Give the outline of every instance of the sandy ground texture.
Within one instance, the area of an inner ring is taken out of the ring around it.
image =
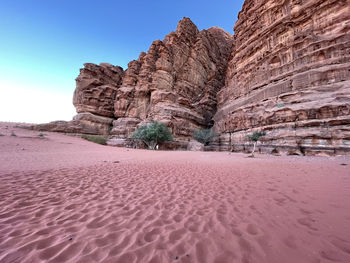
[[[55,262],[112,262],[121,263],[144,262],[249,263],[289,263],[350,262],[350,157],[282,157],[259,155],[253,159],[243,154],[234,154],[211,152],[170,152],[124,149],[98,145],[81,139],[48,132],[41,138],[37,132],[16,128],[10,123],[0,123],[0,138],[0,263]]]

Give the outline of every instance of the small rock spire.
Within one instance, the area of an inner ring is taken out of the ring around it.
[[[176,32],[180,35],[185,35],[189,37],[193,37],[197,35],[199,32],[199,31],[196,25],[192,22],[190,18],[185,17],[181,20],[180,20],[177,26]]]

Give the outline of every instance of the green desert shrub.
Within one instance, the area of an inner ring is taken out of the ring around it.
[[[107,139],[103,137],[99,136],[91,135],[82,135],[81,138],[82,138],[89,141],[103,145],[106,145],[107,143]]]
[[[158,145],[166,141],[173,141],[173,137],[168,127],[161,123],[155,122],[153,122],[142,126],[135,131],[134,132],[131,137],[134,139],[137,139],[143,141],[149,148],[150,149],[155,149],[157,145]]]
[[[264,132],[259,131],[255,132],[253,134],[247,135],[247,137],[250,141],[257,142],[260,138],[261,137],[265,136],[267,134]]]
[[[13,137],[17,136],[12,130],[11,135],[11,136],[15,136]]]
[[[208,129],[199,129],[195,130],[193,135],[194,139],[201,143],[205,144],[203,145],[208,145],[209,143],[216,135],[212,128]]]
[[[254,144],[253,150],[251,154],[252,157],[254,157],[254,153],[255,151],[256,145],[260,138],[266,135],[267,134],[263,131],[257,131],[252,134],[248,135],[247,134],[247,138],[251,141],[255,143]]]

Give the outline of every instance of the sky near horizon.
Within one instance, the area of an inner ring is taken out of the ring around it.
[[[181,0],[168,2],[159,0],[147,1],[137,0],[129,1],[53,0],[0,0],[0,121],[40,123],[58,120],[71,120],[76,113],[72,101],[76,78],[84,63],[97,63],[106,62],[126,68],[129,61],[138,58],[140,52],[147,51],[152,42],[157,39],[162,39],[170,32],[176,30],[177,23],[184,17],[190,17],[200,30],[215,26],[220,27],[233,34],[233,27],[244,0],[223,0],[213,1],[205,0],[199,1]]]

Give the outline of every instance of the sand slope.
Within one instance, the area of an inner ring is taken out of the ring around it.
[[[328,158],[258,156],[253,160],[241,154],[190,152],[169,152],[121,149],[101,146],[80,139],[47,132],[45,138],[36,138],[38,133],[14,128],[9,124],[1,124],[0,150],[0,262],[207,262],[211,263],[240,262],[350,262],[350,157]],[[13,129],[18,136],[8,136]]]

